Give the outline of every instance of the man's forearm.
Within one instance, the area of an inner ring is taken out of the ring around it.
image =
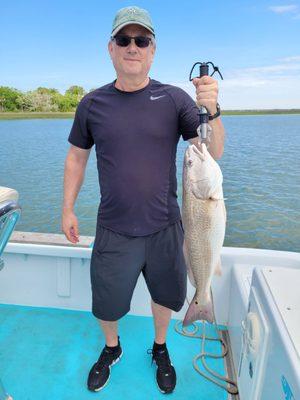
[[[65,163],[64,178],[64,192],[63,207],[63,211],[73,211],[75,203],[77,197],[84,179],[85,171],[85,164],[76,162],[73,158],[67,158]]]
[[[209,124],[211,126],[212,130],[210,133],[210,140],[208,148],[208,150],[214,159],[218,159],[222,156],[224,149],[225,131],[220,117],[219,117],[214,120],[210,121]],[[200,148],[199,145],[199,137],[197,137],[189,140],[190,143],[195,145]]]
[[[208,150],[214,159],[218,159],[221,158],[224,150],[225,132],[225,130],[223,124],[221,120],[221,116],[215,119],[208,122],[212,130],[210,134],[210,140]]]

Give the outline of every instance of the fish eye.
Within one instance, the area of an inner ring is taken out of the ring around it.
[[[193,162],[192,159],[189,159],[187,163],[189,167],[190,166],[191,166]]]

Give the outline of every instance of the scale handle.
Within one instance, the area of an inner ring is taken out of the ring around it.
[[[200,74],[200,79],[202,76],[209,75],[209,65],[207,63],[204,63],[200,64],[199,70]]]

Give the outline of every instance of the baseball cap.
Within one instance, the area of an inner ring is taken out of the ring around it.
[[[114,36],[124,27],[130,24],[137,24],[142,26],[148,29],[154,36],[154,30],[151,18],[149,12],[144,9],[134,6],[128,6],[130,7],[125,7],[119,10],[116,15],[113,22],[112,31],[111,35]]]

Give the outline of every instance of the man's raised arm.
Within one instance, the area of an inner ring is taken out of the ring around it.
[[[225,131],[225,130],[220,117],[217,118],[211,121],[209,121],[209,124],[212,129],[210,133],[210,140],[208,150],[211,155],[214,159],[220,159],[222,156],[224,151]],[[199,147],[199,137],[189,139],[189,142]]]

